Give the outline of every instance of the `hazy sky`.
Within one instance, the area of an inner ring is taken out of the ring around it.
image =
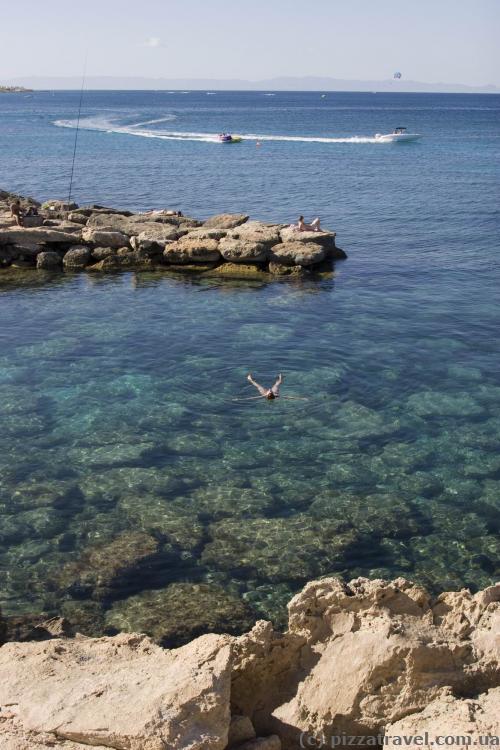
[[[401,70],[405,79],[432,82],[500,85],[500,0],[301,0],[133,0],[86,0],[82,2],[26,0],[20,3],[3,0],[0,21],[0,82],[7,82],[10,77],[40,75],[81,75],[85,51],[88,47],[88,75],[145,76],[175,78],[233,78],[258,79],[286,75],[294,76],[311,75],[378,80],[391,78],[394,71]]]

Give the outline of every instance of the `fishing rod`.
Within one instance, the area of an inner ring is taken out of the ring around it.
[[[81,114],[82,104],[85,84],[86,76],[87,62],[88,52],[85,57],[85,58],[80,95],[76,128],[72,161],[68,195],[68,207],[71,203],[73,180],[78,138]]]

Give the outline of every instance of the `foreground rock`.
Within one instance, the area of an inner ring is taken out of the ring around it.
[[[165,651],[144,636],[122,635],[98,640],[80,638],[66,642],[58,639],[43,643],[7,644],[0,651],[0,705],[16,716],[26,733],[50,733],[54,737],[86,744],[133,750],[159,750],[178,748],[194,750],[222,750],[226,747],[230,716],[229,701],[230,697],[231,653],[229,637],[208,635],[198,639],[191,645],[172,651]]]
[[[0,268],[36,268],[51,272],[87,270],[97,272],[129,270],[161,270],[177,273],[219,276],[238,279],[246,277],[266,281],[279,277],[302,277],[317,273],[323,275],[332,271],[332,261],[346,257],[345,253],[335,246],[335,232],[299,232],[282,224],[273,224],[252,220],[245,214],[219,214],[203,222],[165,210],[136,214],[95,205],[80,208],[64,201],[50,200],[41,206],[27,197],[22,199],[23,208],[33,207],[39,209],[39,215],[26,218],[25,227],[18,227],[10,214],[9,207],[14,195],[0,191]]]
[[[43,637],[57,636],[41,643],[9,643],[0,648],[0,747],[15,750],[51,747],[60,740],[68,750],[80,750],[80,743],[126,750],[297,750],[301,747],[335,747],[334,740],[343,734],[367,738],[366,744],[376,745],[378,735],[394,736],[436,735],[471,736],[471,744],[479,744],[478,735],[497,735],[500,706],[500,584],[473,595],[468,590],[443,594],[434,600],[424,589],[402,578],[391,582],[358,578],[347,584],[332,577],[310,582],[289,604],[289,629],[284,635],[274,631],[270,622],[260,621],[243,637],[205,635],[174,651],[163,650],[146,636],[122,634],[111,638],[58,637],[69,631],[63,620],[43,623]]]

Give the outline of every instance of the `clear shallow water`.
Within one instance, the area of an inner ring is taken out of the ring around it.
[[[169,204],[201,218],[221,210],[247,210],[256,218],[286,221],[319,213],[349,254],[333,281],[263,284],[181,280],[149,274],[104,276],[23,274],[23,284],[0,284],[0,509],[0,604],[8,614],[63,611],[89,633],[122,628],[145,629],[171,643],[208,628],[241,629],[258,616],[282,618],[284,603],[304,581],[321,574],[408,576],[435,589],[484,586],[498,576],[500,481],[500,420],[498,211],[499,96],[329,94],[325,101],[314,95],[87,93],[84,116],[122,128],[139,123],[147,137],[100,130],[81,130],[75,194],[78,201],[100,201],[138,209]],[[43,198],[65,195],[74,130],[53,124],[74,119],[77,94],[35,94],[33,98],[0,98],[0,186]],[[423,142],[400,147],[364,142],[288,141],[283,137],[366,138],[401,124],[425,135]],[[149,137],[173,132],[214,134],[220,129],[280,137],[256,149],[254,141],[229,148],[198,139]],[[308,401],[234,401],[253,394],[244,377],[249,370],[264,384],[285,372],[284,395],[307,396]]]

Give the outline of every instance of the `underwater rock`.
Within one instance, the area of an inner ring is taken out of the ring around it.
[[[58,589],[66,589],[82,598],[93,596],[94,600],[108,597],[112,590],[119,590],[127,586],[127,582],[132,577],[138,575],[140,570],[144,571],[159,549],[159,541],[152,536],[140,531],[126,531],[117,536],[113,541],[88,546],[81,554],[78,560],[70,561],[63,566],[56,580]]]
[[[210,228],[231,229],[245,223],[248,220],[249,216],[244,214],[219,214],[209,218],[209,219],[203,222],[203,227]]]
[[[309,270],[300,265],[285,265],[282,263],[271,261],[269,264],[269,272],[274,275],[279,276],[286,276],[303,277],[309,275]]]
[[[265,281],[269,280],[269,274],[257,265],[250,265],[243,263],[239,263],[225,262],[210,270],[203,276],[222,276],[235,279],[252,279]]]
[[[90,249],[84,246],[74,246],[65,253],[63,260],[63,264],[65,268],[75,269],[84,268],[89,262],[91,255]]]
[[[50,270],[55,268],[59,268],[62,264],[62,259],[61,255],[56,252],[47,251],[37,254],[36,265],[38,269],[45,269]]]
[[[304,581],[314,576],[330,573],[343,566],[344,555],[356,539],[356,534],[349,530],[342,531],[342,525],[329,519],[317,520],[305,514],[299,513],[293,516],[282,518],[248,518],[243,525],[239,519],[225,519],[210,526],[208,530],[211,540],[203,549],[202,562],[218,569],[231,571],[239,577],[257,576],[261,581]]]
[[[283,265],[296,266],[310,266],[319,263],[325,259],[325,250],[323,246],[312,242],[304,242],[288,241],[281,244],[273,246],[269,256],[272,261]]]
[[[477,416],[483,414],[483,409],[469,393],[465,392],[458,394],[451,394],[443,392],[433,391],[422,391],[411,395],[408,399],[408,409],[420,416]]]
[[[109,630],[146,633],[163,646],[180,645],[206,632],[225,633],[240,633],[253,625],[254,615],[244,601],[221,586],[205,583],[189,583],[177,582],[159,590],[144,591],[128,598],[115,602],[105,615],[105,626]]]
[[[418,533],[422,524],[420,516],[411,503],[400,498],[391,495],[377,494],[358,496],[348,493],[331,492],[325,491],[317,494],[314,502],[310,505],[308,513],[315,518],[322,519],[335,520],[341,529],[353,529],[360,533],[365,534],[367,539],[378,537],[385,537],[408,538]]]

